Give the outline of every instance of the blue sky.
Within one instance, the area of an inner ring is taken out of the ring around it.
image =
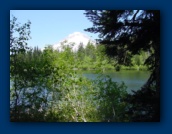
[[[92,23],[87,19],[83,13],[86,11],[82,10],[10,10],[10,18],[13,14],[16,17],[21,24],[26,23],[29,19],[31,22],[31,35],[32,39],[29,40],[28,44],[33,47],[37,45],[40,49],[41,48],[45,47],[45,45],[50,44],[54,44],[68,36],[70,34],[74,32],[81,32],[86,34],[90,36],[94,39],[98,38],[98,35],[92,33],[86,32],[83,30],[92,26]]]

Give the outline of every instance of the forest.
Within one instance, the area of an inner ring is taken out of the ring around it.
[[[159,28],[158,20],[153,20],[159,17],[159,11],[144,11],[112,10],[108,11],[88,10],[85,14],[93,23],[103,26],[103,29],[96,27],[86,29],[86,31],[93,32],[101,32],[107,37],[96,45],[90,44],[89,42],[85,49],[81,43],[77,52],[73,52],[70,45],[66,46],[62,43],[63,49],[62,51],[54,50],[51,45],[47,45],[42,51],[38,47],[32,48],[28,47],[27,41],[30,39],[30,32],[31,22],[29,21],[22,25],[17,22],[17,18],[13,17],[10,21],[10,120],[13,122],[19,121],[60,122],[124,122],[147,121],[159,121],[159,85],[160,81],[159,75],[159,47],[157,47],[157,43],[158,32],[156,34],[157,36],[151,38],[154,34],[148,36],[145,32],[151,32],[146,30],[150,24],[154,26],[151,30],[154,32],[155,28]],[[146,84],[139,90],[132,95],[127,93],[125,83],[119,83],[115,82],[108,76],[101,75],[104,71],[109,69],[118,71],[123,70],[148,70],[152,73]],[[77,70],[95,70],[99,75],[96,80],[91,80],[77,74]],[[121,27],[125,27],[122,31],[127,30],[130,35],[126,35],[126,33],[112,33],[108,35],[110,28],[118,31]],[[126,19],[125,25],[129,25],[128,28],[117,21],[118,15]],[[133,17],[133,22],[129,21],[127,23],[127,15]],[[136,19],[137,12],[140,12],[140,18]],[[115,23],[117,27],[111,26],[112,22]],[[132,29],[130,34],[128,29]],[[114,38],[118,35],[118,39]],[[138,25],[135,27],[138,20]]]

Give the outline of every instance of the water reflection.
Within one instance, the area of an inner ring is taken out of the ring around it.
[[[143,86],[149,77],[150,76],[150,72],[146,71],[131,71],[125,70],[123,71],[118,71],[120,72],[112,71],[106,71],[102,74],[105,75],[109,75],[112,79],[113,81],[117,82],[121,82],[123,81],[126,85],[128,87],[127,89],[128,93],[131,93],[131,90],[137,91],[139,89]],[[83,71],[78,73],[81,74],[89,79],[95,80],[100,75],[94,72],[96,71]]]

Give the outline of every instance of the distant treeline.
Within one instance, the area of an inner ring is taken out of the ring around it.
[[[132,64],[128,65],[129,66],[123,65],[118,65],[117,60],[116,62],[115,57],[110,57],[106,55],[106,48],[105,46],[100,44],[98,45],[94,45],[90,43],[89,42],[85,48],[84,49],[83,44],[80,44],[78,50],[78,51],[73,52],[71,47],[68,45],[64,46],[62,43],[63,48],[62,51],[54,50],[51,45],[48,45],[44,51],[48,49],[55,55],[56,55],[56,59],[58,60],[59,64],[62,64],[65,60],[65,63],[64,64],[68,66],[70,69],[79,70],[99,70],[103,71],[106,70],[113,69],[117,71],[124,70],[147,70],[147,66],[144,65],[145,60],[150,56],[149,52],[141,51],[141,53],[137,55],[135,55],[131,58]],[[34,48],[34,49],[27,52],[26,55],[30,55],[39,56],[44,52],[37,47]]]

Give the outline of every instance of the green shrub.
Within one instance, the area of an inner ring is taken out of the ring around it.
[[[125,117],[125,112],[127,105],[127,103],[123,101],[127,95],[126,87],[124,83],[118,84],[120,83],[114,82],[112,81],[110,77],[109,78],[108,76],[101,79],[95,81],[97,94],[95,99],[99,102],[98,103],[97,107],[98,111],[101,121],[110,122],[121,122],[128,121],[129,119],[126,115]]]

